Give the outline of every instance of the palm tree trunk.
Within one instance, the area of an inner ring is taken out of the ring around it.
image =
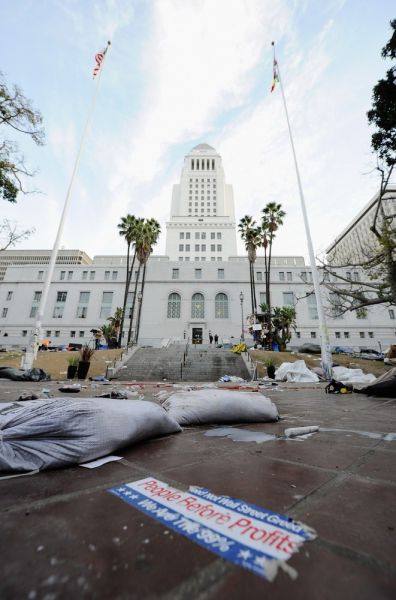
[[[250,288],[251,300],[252,314],[254,314],[254,307],[253,288],[253,281],[252,283],[253,271],[252,263],[253,262],[249,261],[250,283]]]
[[[254,313],[258,312],[257,311],[257,307],[256,292],[255,283],[254,268],[254,264],[252,264],[252,279],[253,293],[254,309]]]
[[[141,298],[138,307],[137,323],[136,328],[136,334],[135,339],[137,345],[138,342],[139,333],[140,327],[140,322],[142,306],[143,301],[143,297],[145,282],[146,266],[146,262],[144,265],[142,279],[141,290]]]
[[[137,289],[140,273],[141,268],[141,264],[139,262],[139,266],[135,283],[134,294],[133,301],[131,309],[131,314],[129,326],[127,344],[129,345],[130,343],[132,330],[132,326],[133,320],[136,301]]]
[[[272,253],[272,247],[273,237],[274,236],[270,235],[269,244],[268,262],[267,277],[267,293],[268,319],[269,337],[270,345],[272,342],[272,334],[271,311],[271,305],[270,282],[271,263]]]
[[[127,255],[126,276],[126,280],[124,293],[124,297],[122,311],[122,315],[118,339],[118,347],[121,348],[123,327],[125,318],[125,313],[130,283],[131,275],[132,271],[133,273],[133,268],[135,260],[136,252],[135,252],[132,264],[131,270],[129,269],[130,255],[130,243],[128,243]]]

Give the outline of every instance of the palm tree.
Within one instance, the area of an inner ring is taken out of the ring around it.
[[[140,290],[141,295],[136,322],[135,340],[137,340],[140,323],[140,317],[144,286],[147,261],[153,249],[153,245],[157,243],[160,232],[161,231],[159,223],[154,219],[142,219],[138,224],[136,229],[135,246],[135,251],[139,264],[135,284],[128,335],[128,344],[131,342],[132,325],[135,309],[138,285],[142,266],[143,266],[143,271],[142,284]]]
[[[136,257],[136,250],[135,243],[139,228],[139,226],[143,223],[144,219],[134,217],[136,216],[127,213],[126,217],[122,217],[121,221],[118,225],[120,235],[125,238],[127,245],[126,284],[125,285],[124,296],[121,321],[118,336],[118,347],[121,347],[122,338],[122,334],[125,316],[127,300],[132,276]],[[135,247],[131,268],[130,265],[130,254],[131,246]]]
[[[274,328],[274,332],[273,336],[275,341],[279,346],[280,351],[285,351],[287,343],[290,341],[292,333],[291,330],[296,328],[296,311],[294,307],[288,306],[281,307],[273,307],[272,323]]]
[[[123,310],[121,307],[117,307],[114,316],[108,317],[107,319],[110,323],[111,331],[110,335],[111,345],[115,344],[115,348],[118,344],[118,340],[120,327],[123,320]]]
[[[283,223],[283,219],[286,214],[282,209],[281,205],[274,202],[269,202],[262,210],[262,215],[260,231],[261,239],[261,245],[264,249],[265,267],[266,300],[266,302],[268,313],[268,324],[271,338],[271,307],[270,284],[270,277],[272,253],[272,245],[277,230]]]
[[[246,215],[240,220],[238,229],[241,234],[241,238],[245,243],[245,247],[248,253],[251,298],[252,314],[256,312],[257,308],[255,288],[254,269],[254,265],[257,254],[257,249],[260,245],[261,241],[260,234],[260,228],[257,227],[256,223],[251,216]]]

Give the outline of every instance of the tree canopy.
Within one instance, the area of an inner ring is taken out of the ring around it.
[[[19,192],[26,193],[24,186],[24,179],[34,175],[26,168],[24,158],[19,149],[18,143],[14,140],[8,139],[8,132],[12,132],[13,136],[23,135],[28,137],[37,145],[44,145],[44,130],[42,126],[42,115],[38,110],[34,109],[29,99],[25,97],[21,89],[16,85],[9,87],[6,82],[2,73],[0,71],[0,198],[10,202],[16,202]]]

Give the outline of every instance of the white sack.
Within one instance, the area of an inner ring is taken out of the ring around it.
[[[316,374],[307,368],[304,360],[299,360],[292,363],[286,362],[281,364],[279,368],[275,371],[275,380],[279,381],[296,382],[318,382],[319,378]]]
[[[228,390],[207,389],[173,393],[162,406],[168,410],[168,414],[181,425],[185,425],[209,423],[231,423],[276,421],[279,417],[275,404],[268,398],[259,393]]]
[[[369,384],[375,381],[376,377],[372,374],[364,374],[361,369],[349,369],[342,366],[333,367],[333,378],[337,381],[341,382],[345,384]]]
[[[124,446],[157,436],[177,432],[181,430],[177,422],[160,406],[149,401],[87,398],[72,399],[66,398],[14,402],[5,407],[0,405],[0,471],[25,471],[40,470],[87,462],[106,455]]]

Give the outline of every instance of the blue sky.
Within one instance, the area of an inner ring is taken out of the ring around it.
[[[19,140],[29,166],[39,172],[29,186],[41,192],[19,197],[17,205],[2,204],[2,216],[36,232],[18,248],[52,248],[80,137],[95,85],[92,79],[95,53],[110,39],[112,43],[102,76],[98,98],[73,191],[61,246],[84,250],[90,255],[124,253],[124,244],[117,231],[117,223],[127,212],[160,220],[163,231],[155,253],[165,253],[165,222],[169,217],[172,185],[178,182],[184,156],[196,143],[208,142],[222,155],[227,181],[234,186],[237,220],[247,213],[259,218],[261,208],[269,201],[281,202],[288,215],[274,245],[276,255],[308,255],[291,152],[279,89],[269,94],[272,75],[271,39],[275,40],[298,156],[315,251],[321,253],[369,200],[379,186],[365,112],[370,108],[372,87],[389,67],[379,54],[390,36],[389,20],[395,18],[394,2],[383,0],[270,0],[20,0],[16,2],[0,0],[0,67],[9,83],[17,83],[43,114],[47,143],[42,149],[27,140]]]

